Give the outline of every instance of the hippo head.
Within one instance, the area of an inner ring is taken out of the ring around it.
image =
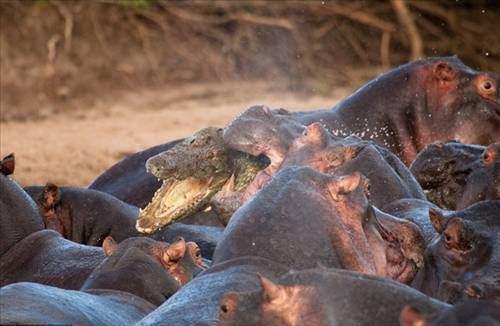
[[[381,211],[370,205],[368,201],[369,189],[369,181],[358,173],[338,178],[329,184],[328,188],[333,210],[335,210],[340,220],[341,226],[332,229],[334,242],[338,241],[336,252],[344,268],[369,274],[377,275],[408,283],[412,281],[418,270],[423,264],[423,255],[425,247],[425,242],[420,229],[414,223],[394,217]],[[352,236],[346,238],[346,232]]]
[[[424,64],[415,66],[417,70],[415,74],[418,84],[424,86],[422,95],[426,102],[424,110],[419,116],[420,137],[424,145],[436,140],[456,139],[466,143],[487,145],[491,143],[500,141],[500,74],[475,71],[465,65],[456,57],[450,58],[440,58],[422,61]]]
[[[498,325],[498,321],[500,318],[500,307],[498,304],[473,301],[467,301],[469,302],[460,303],[456,305],[442,308],[441,310],[435,313],[428,314],[423,312],[418,308],[411,305],[406,305],[402,310],[400,316],[400,326],[427,326],[450,325],[460,325],[469,326],[480,325],[489,326]]]
[[[250,108],[244,112],[229,124],[225,129],[223,134],[224,142],[229,146],[234,149],[256,156],[263,154],[269,158],[271,162],[271,166],[279,166],[292,143],[292,141],[304,131],[305,127],[294,119],[292,115],[283,109],[276,110],[272,110],[265,106],[258,105]]]
[[[429,200],[442,208],[454,210],[457,209],[457,205],[460,201],[470,203],[471,197],[477,194],[476,190],[469,190],[470,194],[465,199],[461,200],[468,183],[476,184],[472,188],[476,189],[481,188],[482,193],[482,187],[479,183],[491,184],[492,181],[481,178],[482,180],[472,181],[484,173],[476,173],[475,177],[469,178],[470,174],[475,170],[485,171],[481,168],[480,157],[484,151],[484,147],[477,145],[469,145],[455,141],[437,142],[428,145],[417,156],[409,168],[424,190]]]
[[[500,199],[500,143],[494,143],[485,148],[481,156],[477,161],[476,167],[473,169],[467,177],[463,192],[463,194],[457,203],[457,209],[463,209],[479,201]]]
[[[465,299],[470,298],[500,302],[500,276],[498,272],[500,265],[499,253],[500,247],[500,220],[498,219],[500,210],[500,201],[482,201],[464,210],[453,212],[444,212],[432,209],[429,210],[429,216],[432,224],[438,235],[429,246],[425,254],[426,261],[434,263],[436,276],[440,280],[438,296],[442,301],[455,302]]]
[[[324,325],[326,321],[324,307],[317,299],[309,287],[301,285],[283,285],[277,284],[269,279],[258,274],[260,281],[260,290],[246,293],[228,292],[224,294],[219,303],[219,325],[291,325]]]
[[[186,243],[182,237],[171,244],[144,237],[129,238],[118,244],[109,236],[103,241],[103,251],[107,257],[92,273],[82,287],[82,290],[97,289],[111,289],[125,291],[139,296],[155,304],[159,305],[182,286],[188,282],[202,270],[200,257],[195,253],[199,252],[195,243]]]
[[[103,249],[106,256],[114,258],[111,260],[119,260],[123,258],[126,252],[132,248],[140,249],[145,254],[154,258],[178,283],[181,286],[188,282],[199,273],[203,266],[203,263],[200,249],[196,243],[192,242],[187,242],[181,237],[171,244],[153,240],[144,241],[138,240],[144,238],[130,238],[125,240],[118,245],[111,236],[107,236],[103,243]]]
[[[318,171],[325,173],[333,173],[338,168],[354,158],[359,150],[358,139],[354,137],[349,137],[340,141],[335,140],[320,123],[314,123],[306,127],[301,135],[295,139],[281,166],[283,168],[290,166],[308,166],[313,168]]]

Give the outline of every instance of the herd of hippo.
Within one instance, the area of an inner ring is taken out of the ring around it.
[[[312,112],[294,112],[253,105],[223,128],[207,127],[187,138],[160,145],[132,155],[114,165],[86,188],[60,187],[54,184],[21,188],[10,176],[16,167],[13,154],[0,162],[0,324],[158,325],[413,325],[500,325],[500,74],[474,71],[455,57],[417,60],[382,74],[331,109]]]

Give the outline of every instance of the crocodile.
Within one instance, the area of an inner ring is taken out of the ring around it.
[[[229,188],[235,192],[243,191],[259,171],[265,168],[268,163],[264,157],[258,157],[229,148],[225,143],[222,136],[223,128],[209,127],[200,130],[193,135],[166,151],[149,158],[146,162],[146,170],[163,182],[159,189],[155,192],[151,201],[140,213],[136,225],[137,230],[142,233],[152,233],[178,220],[209,208],[211,198],[223,188]]]

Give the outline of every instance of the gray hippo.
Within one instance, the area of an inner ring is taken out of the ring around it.
[[[418,307],[422,311],[429,314],[438,312],[449,307],[447,304],[431,299],[423,294],[409,287],[387,279],[346,271],[322,268],[304,271],[291,271],[274,281],[264,276],[260,276],[260,286],[256,291],[240,292],[235,291],[226,293],[220,302],[219,325],[266,325],[270,326],[305,325],[319,326],[336,325],[370,326],[383,325],[397,325],[401,311],[405,305],[410,303]]]
[[[414,222],[420,226],[426,239],[425,263],[423,269],[419,271],[412,285],[427,294],[452,303],[473,298],[475,299],[500,302],[500,280],[498,272],[500,265],[499,243],[500,201],[482,201],[462,210],[450,211],[441,209],[429,202],[419,200],[405,199],[390,204],[384,207],[384,211],[404,219]]]
[[[437,57],[415,61],[398,67],[376,78],[339,103],[332,109],[298,114],[298,120],[305,125],[315,122],[320,122],[335,135],[340,136],[356,135],[364,139],[371,140],[395,153],[408,166],[426,145],[436,141],[443,141],[454,139],[470,144],[488,145],[500,141],[500,77],[497,73],[476,71],[465,65],[456,57]]]
[[[72,324],[123,325],[133,324],[161,304],[200,271],[197,261],[189,254],[183,255],[189,245],[182,239],[170,245],[145,238],[130,238],[118,245],[108,236],[103,243],[104,251],[108,257],[94,270],[79,291],[64,290],[49,286],[33,283],[17,283],[0,288],[0,323]]]
[[[453,210],[465,208],[479,201],[500,199],[500,143],[492,144],[486,147],[482,146],[465,144],[455,141],[435,142],[425,147],[411,164],[410,169],[424,189],[429,200],[442,208]]]
[[[298,270],[312,268],[319,265],[342,268],[386,277],[405,282],[411,282],[422,263],[424,248],[424,239],[417,225],[384,213],[368,203],[367,194],[368,180],[358,173],[340,177],[321,173],[308,167],[282,169],[269,184],[235,213],[224,231],[223,237],[216,248],[213,259],[215,264],[237,257],[246,256],[257,256],[269,259]]]

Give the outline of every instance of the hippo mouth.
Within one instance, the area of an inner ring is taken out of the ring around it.
[[[168,179],[170,180],[164,180],[162,185],[155,193],[151,201],[140,213],[136,225],[136,229],[142,233],[152,233],[165,226],[196,212],[201,210],[207,206],[211,198],[216,192],[214,188],[214,178],[204,179],[201,180],[190,177],[182,180]]]

